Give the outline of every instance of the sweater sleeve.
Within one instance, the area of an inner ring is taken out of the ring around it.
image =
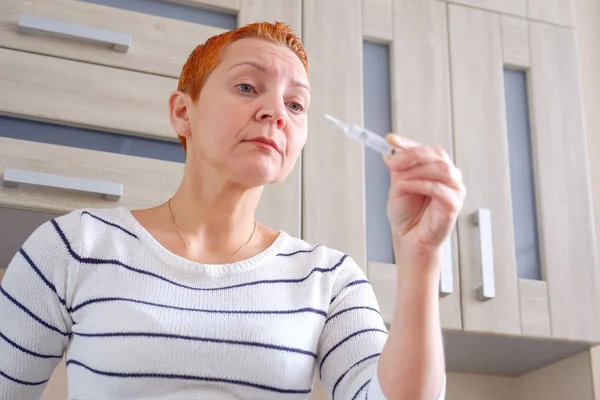
[[[318,372],[324,387],[332,400],[350,400],[361,399],[386,400],[377,377],[377,364],[388,334],[373,289],[364,273],[356,263],[348,257],[335,282],[328,316],[319,341],[317,362]],[[445,400],[445,379],[444,388],[437,400]]]
[[[30,235],[8,265],[0,287],[0,368],[0,398],[5,400],[20,399],[38,399],[55,367],[59,363],[68,344],[72,323],[67,306],[68,277],[69,265],[75,261],[64,242],[65,232],[73,232],[73,228],[77,223],[73,213],[42,224]]]

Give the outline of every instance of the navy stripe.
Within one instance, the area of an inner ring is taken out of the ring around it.
[[[180,287],[192,290],[205,291],[218,291],[262,284],[285,283],[299,283],[308,279],[313,273],[318,272],[324,273],[333,271],[341,265],[347,257],[345,254],[332,268],[314,268],[306,277],[297,279],[285,279],[263,280],[222,287],[210,288],[206,288],[194,287],[182,284],[176,282],[156,274],[136,268],[130,266],[119,261],[110,259],[101,259],[82,257],[75,253],[62,230],[55,220],[51,221],[67,248],[72,257],[76,259],[78,262],[90,264],[108,264],[120,266],[131,271],[150,276],[174,285]]]
[[[322,246],[321,245],[317,245],[313,248],[308,250],[300,250],[290,253],[281,253],[277,254],[277,256],[286,257],[294,256],[294,255],[302,253],[311,253],[318,248]]]
[[[371,328],[367,329],[364,329],[356,332],[348,336],[342,340],[330,349],[325,355],[321,361],[319,368],[320,375],[321,373],[323,364],[327,358],[328,358],[331,353],[344,343],[354,337],[362,333],[371,332],[381,332],[386,334],[387,336],[387,332],[383,330],[375,328]]]
[[[0,370],[0,375],[16,383],[24,385],[33,386],[41,385],[47,382],[49,379],[39,382],[30,382],[22,381],[18,379],[12,377],[6,374]]]
[[[86,306],[94,303],[98,303],[118,301],[130,302],[164,308],[185,311],[199,312],[219,314],[287,314],[314,313],[326,317],[326,313],[325,311],[307,307],[293,310],[216,310],[180,307],[161,304],[127,298],[113,297],[106,297],[104,298],[97,298],[88,300],[70,309],[69,312],[74,312]]]
[[[311,388],[307,389],[287,389],[239,380],[221,378],[204,376],[199,376],[175,374],[155,373],[133,373],[115,372],[101,371],[90,367],[76,360],[71,359],[66,362],[67,367],[72,364],[80,366],[94,373],[107,376],[123,378],[157,378],[174,379],[225,383],[243,386],[280,393],[293,394],[307,394],[311,392]]]
[[[3,339],[14,347],[23,352],[31,355],[36,357],[48,359],[49,358],[55,358],[59,359],[62,358],[62,355],[47,355],[34,352],[26,349],[14,342],[0,332],[0,337],[4,338]]]
[[[332,315],[328,318],[327,319],[325,323],[329,322],[332,319],[340,315],[341,314],[354,310],[361,309],[365,309],[373,311],[380,315],[381,315],[380,311],[375,308],[364,306],[357,306],[355,307],[351,307],[347,309],[342,310]]]
[[[133,237],[134,238],[139,240],[138,236],[126,229],[117,224],[108,221],[102,218],[92,214],[91,213],[87,211],[83,211],[80,215],[85,215],[86,214],[93,218],[102,222],[108,225],[116,228]]]
[[[0,292],[6,296],[9,300],[26,313],[42,325],[49,329],[59,333],[64,336],[68,336],[71,334],[64,332],[57,328],[49,324],[38,317],[24,306],[24,305],[19,302],[11,296],[0,286]]]
[[[356,399],[360,392],[369,384],[371,380],[370,379],[364,383],[358,390],[352,398],[352,400]],[[368,397],[368,394],[367,395]]]
[[[380,356],[380,353],[377,353],[366,357],[359,361],[354,364],[344,372],[336,382],[334,385],[332,392],[332,400],[336,399],[335,398],[335,391],[337,387],[341,381],[349,372],[352,369],[361,363],[372,358]]]
[[[367,280],[359,280],[351,282],[348,284],[338,292],[338,294],[331,299],[330,304],[332,304],[335,299],[340,295],[342,291],[349,287],[356,285],[364,284],[368,284],[371,283]]]
[[[19,251],[21,255],[22,255],[37,274],[42,280],[57,296],[60,302],[63,306],[66,306],[66,301],[60,297],[55,286],[47,279],[35,264],[26,252],[21,248]]]
[[[317,355],[314,353],[306,350],[283,346],[256,342],[229,340],[225,339],[209,338],[189,336],[169,334],[146,332],[120,332],[98,333],[91,334],[89,333],[81,333],[73,332],[73,335],[85,337],[137,337],[158,338],[179,339],[184,340],[217,343],[240,345],[270,349],[307,355],[316,359]]]

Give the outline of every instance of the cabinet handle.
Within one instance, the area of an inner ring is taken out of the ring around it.
[[[123,53],[127,52],[130,46],[131,40],[131,36],[127,34],[65,22],[42,18],[31,15],[20,15],[18,21],[18,31],[25,34],[44,33],[51,33],[60,36],[90,41],[97,43],[111,45],[115,51]]]
[[[123,185],[119,183],[90,179],[30,171],[8,168],[4,169],[3,185],[7,187],[17,187],[21,184],[33,185],[40,187],[45,187],[63,189],[102,195],[108,200],[117,201],[123,194]]]
[[[444,241],[442,249],[443,255],[443,262],[441,267],[440,276],[440,287],[439,289],[440,295],[445,296],[453,293],[453,281],[452,246],[451,235]]]
[[[479,248],[482,279],[482,284],[478,290],[478,294],[479,300],[483,301],[495,298],[495,287],[493,247],[492,242],[492,237],[491,214],[489,209],[478,209],[473,215],[473,222],[478,228]]]

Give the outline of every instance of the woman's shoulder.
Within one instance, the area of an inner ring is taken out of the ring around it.
[[[284,231],[280,231],[284,238],[284,242],[281,247],[279,256],[287,257],[291,258],[298,255],[318,257],[335,257],[339,258],[345,254],[341,251],[321,243],[311,242],[296,236],[290,234]]]
[[[126,217],[127,210],[122,207],[114,207],[112,208],[81,208],[75,209],[65,214],[56,217],[46,222],[45,225],[52,225],[56,226],[62,230],[67,230],[70,232],[74,230],[79,231],[89,229],[98,229],[103,225],[110,227],[122,226],[127,224]]]
[[[112,208],[79,208],[53,218],[39,225],[30,235],[26,241],[30,243],[39,244],[43,243],[71,247],[76,243],[81,241],[82,237],[86,237],[101,236],[107,229],[120,229],[128,231],[123,227],[127,225],[125,209],[121,207],[116,207]]]
[[[107,224],[119,224],[122,220],[122,209],[89,208],[76,209],[43,222],[32,231],[22,244],[19,252],[31,263],[59,265],[60,264],[68,265],[81,259],[82,242],[95,243],[99,242],[99,233],[94,231],[101,231],[92,225],[92,220],[97,221],[103,220]]]
[[[285,244],[280,250],[278,256],[288,258],[299,263],[309,263],[315,270],[323,272],[339,272],[343,270],[353,273],[360,273],[362,270],[353,258],[345,252],[339,249],[326,244],[311,242],[306,240],[286,233],[286,239]]]

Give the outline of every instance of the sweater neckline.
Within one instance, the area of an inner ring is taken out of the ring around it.
[[[197,275],[216,278],[240,273],[255,269],[264,264],[280,253],[282,248],[287,241],[289,236],[284,230],[278,230],[279,233],[275,241],[267,248],[263,251],[249,258],[231,263],[223,264],[212,264],[200,263],[187,259],[172,252],[166,248],[151,235],[139,222],[128,208],[124,207],[117,207],[118,212],[139,239],[149,250],[166,264],[184,269],[188,272]]]

